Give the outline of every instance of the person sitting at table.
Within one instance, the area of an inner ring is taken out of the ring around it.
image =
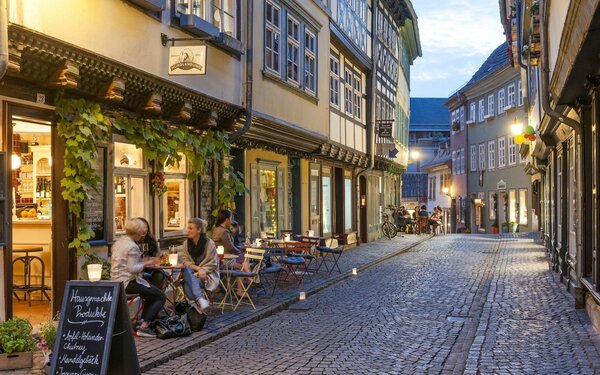
[[[141,217],[136,218],[143,222],[144,228],[142,229],[141,238],[138,244],[140,246],[142,254],[142,258],[155,258],[160,256],[160,251],[158,243],[154,237],[150,232],[149,228],[150,228],[148,221]],[[164,290],[167,276],[164,270],[160,270],[144,269],[144,278],[162,290]]]
[[[149,266],[155,264],[155,259],[142,260],[142,255],[139,247],[137,243],[141,239],[144,228],[144,223],[138,219],[130,219],[125,222],[124,228],[126,235],[121,237],[112,245],[111,266],[111,280],[124,282],[125,292],[129,294],[137,294],[144,300],[144,305],[136,332],[137,336],[153,337],[156,336],[150,325],[155,319],[158,313],[166,301],[166,295],[161,289],[149,283],[143,277],[143,270],[145,266]]]
[[[181,256],[182,264],[187,267],[182,270],[184,281],[184,292],[186,297],[192,301],[192,305],[198,312],[203,313],[210,307],[209,302],[204,298],[203,289],[210,291],[214,291],[219,285],[219,262],[214,241],[209,238],[206,233],[208,222],[199,218],[193,218],[188,221],[187,234],[187,239],[183,244]]]
[[[231,234],[233,239],[233,243],[236,248],[238,248],[242,245],[243,245],[245,241],[245,237],[242,234],[242,229],[238,222],[234,220],[231,223]]]
[[[244,253],[234,245],[232,235],[229,231],[232,221],[232,214],[230,210],[223,209],[218,212],[215,227],[213,230],[212,238],[217,246],[223,246],[225,254],[229,254],[238,255],[238,258],[236,259],[234,268],[239,269],[245,272],[250,272],[250,267],[245,260]],[[236,292],[239,298],[243,295],[243,279],[238,277],[236,280],[237,290]]]

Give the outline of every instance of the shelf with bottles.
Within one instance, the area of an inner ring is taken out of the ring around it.
[[[34,194],[35,202],[42,199],[46,200],[50,200],[52,196],[52,189],[51,178],[44,176],[36,176],[35,189]]]
[[[114,186],[114,190],[115,196],[120,197],[125,197],[127,192],[126,188],[127,184],[127,177],[117,176],[115,177]]]

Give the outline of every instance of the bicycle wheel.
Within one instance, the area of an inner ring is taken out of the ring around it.
[[[392,237],[391,230],[390,226],[388,222],[384,222],[382,225],[382,232],[384,236],[391,240]]]
[[[392,223],[389,223],[391,235],[391,238],[389,239],[396,237],[398,229],[396,225]]]

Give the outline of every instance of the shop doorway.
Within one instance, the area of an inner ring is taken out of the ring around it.
[[[359,185],[360,207],[360,243],[365,243],[369,241],[367,235],[368,231],[367,224],[367,201],[366,192],[367,188],[366,183],[366,178],[363,176],[359,176]]]
[[[7,106],[5,128],[2,134],[7,136],[2,143],[5,157],[2,165],[6,168],[5,193],[6,200],[3,212],[6,218],[4,228],[5,255],[4,259],[5,273],[5,307],[6,317],[19,317],[24,318],[35,324],[47,321],[53,316],[52,296],[54,252],[53,247],[52,199],[56,186],[53,179],[52,141],[55,130],[52,124],[52,112],[18,106]]]

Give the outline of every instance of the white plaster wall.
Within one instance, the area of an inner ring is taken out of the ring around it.
[[[317,101],[286,87],[287,83],[274,80],[263,75],[264,66],[264,1],[254,1],[254,48],[255,52],[254,59],[254,100],[253,105],[255,110],[262,113],[266,113],[274,117],[294,124],[311,131],[327,136],[329,135],[329,93],[328,89],[330,34],[328,25],[329,19],[327,14],[311,0],[299,0],[295,2],[298,7],[302,8],[323,26],[317,31]],[[285,36],[282,35],[280,43],[285,47]]]
[[[192,35],[169,26],[171,1],[167,1],[167,8],[162,14],[162,22],[149,16],[137,8],[122,0],[9,0],[9,21],[14,23],[118,61],[146,72],[172,81],[186,87],[230,103],[241,104],[241,61],[210,45],[207,50],[207,74],[203,76],[168,76],[168,48],[161,45],[160,34],[164,33],[171,37],[191,37]]]
[[[571,1],[561,0],[557,1],[550,1],[548,21],[549,47],[549,53],[550,71],[551,77],[554,70],[559,52],[559,48],[567,14]]]

